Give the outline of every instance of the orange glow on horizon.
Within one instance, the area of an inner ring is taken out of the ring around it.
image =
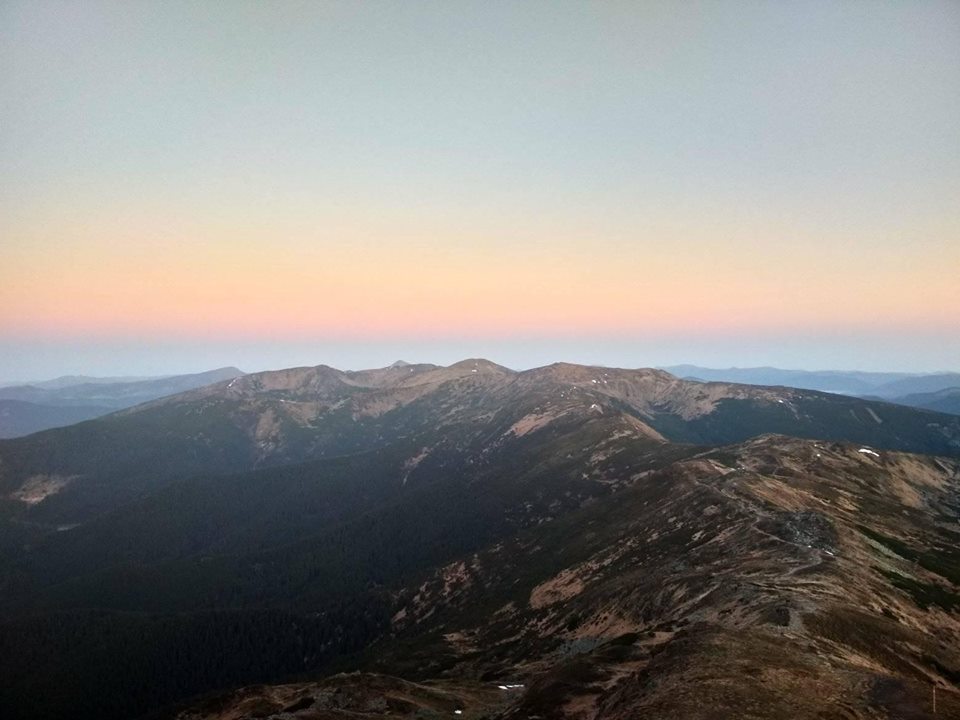
[[[905,268],[895,262],[874,262],[868,267],[826,265],[816,256],[799,254],[775,263],[735,248],[722,257],[678,251],[657,242],[616,253],[591,252],[562,242],[500,247],[468,242],[311,243],[271,247],[266,237],[258,243],[214,242],[168,246],[162,251],[120,242],[79,242],[58,253],[22,251],[17,261],[0,270],[0,334],[69,336],[142,335],[261,337],[304,337],[321,334],[345,337],[556,334],[563,335],[736,331],[805,328],[959,327],[960,288],[947,267]]]

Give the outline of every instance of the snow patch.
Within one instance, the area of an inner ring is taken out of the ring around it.
[[[864,454],[868,454],[874,456],[878,458],[880,457],[879,453],[875,452],[875,451],[868,448],[860,448],[857,452]]]

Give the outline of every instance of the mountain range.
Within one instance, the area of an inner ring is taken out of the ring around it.
[[[960,415],[960,373],[953,372],[921,374],[917,373],[866,372],[856,371],[814,371],[786,370],[770,367],[714,369],[691,365],[677,365],[663,368],[681,378],[711,382],[731,382],[758,385],[774,385],[816,390],[890,402]]]
[[[560,363],[520,373],[478,358],[445,367],[423,364],[350,372],[323,366],[241,375],[73,425],[0,442],[0,707],[8,718],[360,718],[364,717],[565,718],[828,718],[928,717],[935,692],[941,717],[960,716],[960,416],[805,389],[685,380],[661,370],[590,367]]]
[[[0,387],[0,438],[18,437],[54,427],[59,427],[94,418],[148,401],[243,375],[242,371],[231,367],[193,374],[147,378],[95,378],[83,376],[66,376],[47,381]]]
[[[960,415],[960,387],[950,387],[932,392],[915,393],[896,398],[896,402],[900,404],[942,412]]]

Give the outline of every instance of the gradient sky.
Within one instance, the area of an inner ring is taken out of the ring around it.
[[[960,369],[960,3],[954,2],[330,2],[6,2],[0,5],[0,381],[71,373],[136,374],[191,371],[231,363],[252,370],[298,364],[381,365],[397,358],[443,362],[480,354],[519,368],[559,359],[629,366],[679,363],[918,370]]]

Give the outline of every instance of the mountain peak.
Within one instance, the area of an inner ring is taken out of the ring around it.
[[[564,382],[591,382],[595,380],[598,384],[613,377],[634,379],[647,378],[654,378],[664,381],[676,381],[675,377],[666,371],[650,368],[629,369],[584,365],[566,362],[557,362],[525,371],[528,376],[551,379]]]
[[[490,374],[507,375],[514,374],[514,371],[484,358],[469,358],[449,365],[447,369],[453,371],[464,371]]]

